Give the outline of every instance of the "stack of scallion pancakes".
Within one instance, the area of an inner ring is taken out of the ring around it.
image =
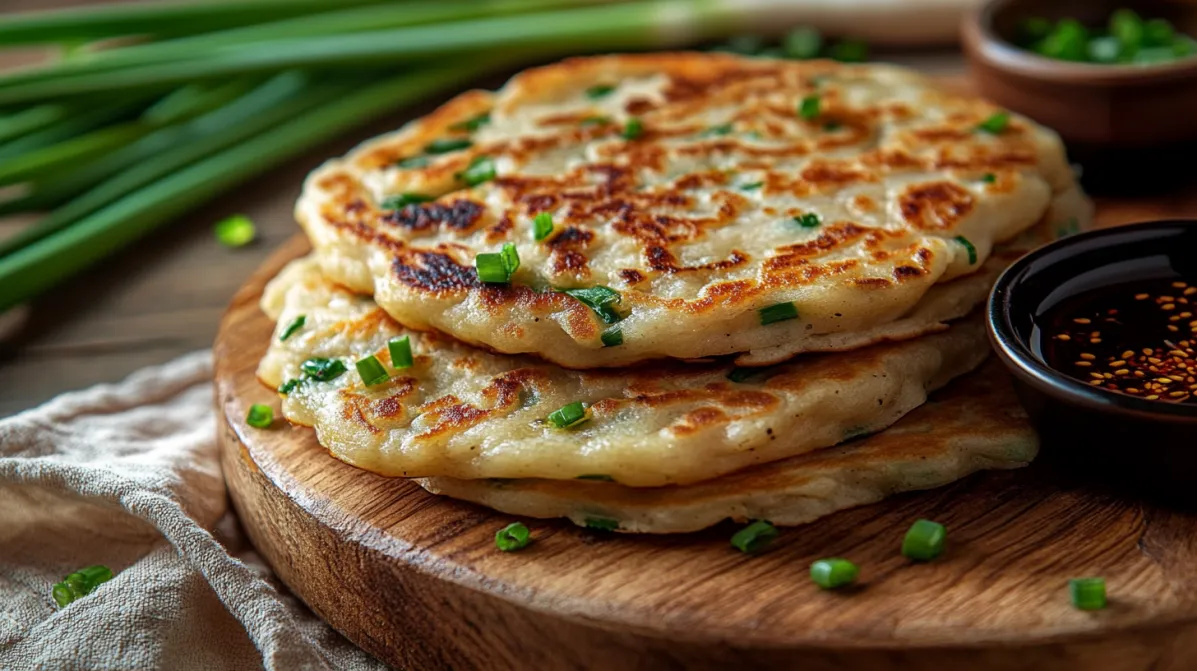
[[[1087,225],[1091,212],[1054,133],[974,98],[946,93],[915,73],[889,66],[751,59],[719,54],[678,53],[581,58],[523,72],[497,92],[467,91],[422,119],[325,164],[309,177],[296,213],[315,251],[287,267],[268,287],[262,307],[278,323],[259,378],[279,391],[287,420],[314,428],[322,445],[340,460],[376,473],[412,479],[428,490],[529,517],[566,517],[578,524],[624,532],[689,532],[730,519],[793,525],[902,491],[940,486],[981,469],[1018,467],[1032,459],[1038,447],[1003,378],[991,367],[953,382],[981,366],[989,351],[977,312],[998,272],[1028,248]]]

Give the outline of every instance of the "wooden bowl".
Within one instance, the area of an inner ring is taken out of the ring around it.
[[[1197,5],[1158,1],[1128,2],[1124,0],[989,0],[967,18],[963,28],[964,46],[979,93],[999,104],[1026,115],[1058,131],[1067,142],[1111,148],[1150,148],[1197,140],[1197,56],[1159,65],[1111,65],[1069,62],[1050,59],[1015,46],[1013,38],[1022,20],[1035,15],[1054,20],[1071,16],[1088,25],[1100,25],[1119,7],[1129,6],[1146,18],[1167,18],[1182,32],[1197,36]]]

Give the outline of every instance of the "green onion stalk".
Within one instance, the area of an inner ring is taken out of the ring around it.
[[[356,125],[401,105],[467,82],[481,72],[484,65],[453,63],[379,81],[371,86],[337,90],[331,100],[269,130],[153,182],[49,236],[0,259],[0,311],[6,310],[69,278],[150,231],[251,176],[276,165]]]

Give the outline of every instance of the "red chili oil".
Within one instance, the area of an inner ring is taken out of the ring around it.
[[[1089,385],[1154,401],[1197,404],[1197,282],[1172,278],[1138,281],[1092,290],[1063,301],[1051,309],[1039,323],[1045,326],[1038,344],[1044,361],[1053,368]]]

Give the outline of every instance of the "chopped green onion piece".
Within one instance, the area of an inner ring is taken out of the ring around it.
[[[740,186],[740,189],[746,191],[753,191],[758,189],[763,186],[763,182],[755,182],[746,184]]]
[[[1027,43],[1032,43],[1041,40],[1049,35],[1052,29],[1052,23],[1048,19],[1041,17],[1031,17],[1022,21],[1019,27],[1019,32],[1023,41]]]
[[[615,86],[611,85],[596,85],[587,89],[585,92],[586,97],[593,100],[602,98],[610,94],[615,90]]]
[[[823,41],[819,31],[808,27],[799,27],[788,34],[783,40],[782,49],[787,57],[801,60],[817,58],[821,49]]]
[[[420,155],[399,160],[396,164],[397,167],[408,169],[413,169],[427,167],[431,161],[427,156]]]
[[[929,561],[939,556],[943,551],[946,539],[946,530],[943,525],[926,519],[919,519],[909,528],[902,542],[901,552],[904,557],[917,561]]]
[[[451,125],[449,129],[459,131],[474,132],[490,121],[490,117],[489,113],[482,113],[468,120]]]
[[[819,560],[811,564],[810,571],[811,579],[820,587],[824,589],[835,589],[854,583],[859,574],[859,567],[850,561],[842,558],[829,558]]]
[[[587,475],[580,475],[575,479],[588,480],[610,482],[614,482],[614,478],[608,475],[594,474],[589,474]]]
[[[1122,44],[1117,38],[1110,36],[1105,36],[1091,39],[1087,46],[1087,55],[1089,60],[1099,63],[1117,63],[1122,53]]]
[[[1075,607],[1082,610],[1099,610],[1105,608],[1107,604],[1106,586],[1104,578],[1088,578],[1072,579],[1068,582],[1072,602]]]
[[[805,228],[816,228],[821,225],[821,221],[819,217],[816,213],[809,212],[793,217],[794,222]]]
[[[603,116],[590,116],[582,119],[579,123],[581,126],[602,125],[609,123],[611,121],[609,117]]]
[[[552,412],[548,417],[549,421],[557,427],[562,429],[571,428],[587,420],[587,412],[582,402],[579,401],[568,404],[557,410]]]
[[[520,260],[516,246],[512,243],[505,243],[502,248],[500,254],[509,277],[515,273],[520,266]]]
[[[587,305],[607,324],[612,324],[622,320],[622,316],[611,306],[620,301],[620,294],[614,290],[602,285],[593,287],[577,289],[565,289],[560,291]]]
[[[495,536],[495,543],[499,550],[506,552],[511,552],[520,550],[527,546],[531,540],[530,531],[523,523],[515,522],[498,531]]]
[[[601,336],[601,341],[604,347],[613,347],[622,345],[624,341],[622,329],[616,327],[604,331]]]
[[[533,236],[536,241],[541,241],[550,235],[553,229],[553,225],[552,214],[547,212],[540,212],[533,219]]]
[[[768,325],[773,323],[795,319],[799,317],[797,310],[792,302],[785,302],[758,309],[761,325]]]
[[[1035,44],[1034,50],[1041,55],[1055,59],[1073,61],[1084,61],[1087,54],[1087,47],[1089,38],[1088,31],[1081,23],[1073,19],[1065,19],[1058,22],[1054,30],[1042,40]]]
[[[479,253],[475,259],[475,265],[479,281],[486,283],[508,283],[510,278],[505,261],[501,253]]]
[[[817,118],[820,114],[821,100],[818,95],[810,95],[803,98],[799,105],[798,112],[801,119],[810,120]]]
[[[298,386],[302,383],[301,379],[295,378],[297,379],[292,379],[285,382],[278,388],[278,393],[282,395],[288,395]]]
[[[469,148],[472,144],[471,140],[464,138],[442,138],[433,141],[424,147],[424,152],[428,154],[442,154]]]
[[[765,48],[765,44],[764,40],[760,35],[752,34],[744,34],[730,37],[725,44],[714,48],[718,51],[724,51],[744,55],[755,55]]]
[[[362,381],[366,386],[375,386],[387,382],[390,378],[387,371],[376,356],[371,355],[356,362],[355,366]]]
[[[1171,47],[1173,55],[1178,58],[1187,57],[1197,53],[1197,41],[1187,36],[1177,36]]]
[[[725,136],[729,134],[733,131],[733,123],[727,123],[709,127],[701,135],[705,137],[718,136]]]
[[[1009,124],[1009,112],[1002,111],[992,115],[978,125],[976,129],[981,132],[996,135],[1001,134]]]
[[[956,236],[955,241],[964,246],[968,253],[968,259],[969,265],[974,265],[977,261],[977,251],[975,247],[968,239],[963,236]]]
[[[626,121],[623,129],[621,133],[622,137],[628,140],[633,140],[641,136],[643,132],[643,123],[637,118],[631,118]]]
[[[287,327],[279,337],[280,342],[285,341],[288,339],[302,328],[303,328],[306,322],[306,315],[298,315]]]
[[[388,350],[390,355],[392,367],[396,369],[403,369],[413,367],[413,355],[410,340],[410,336],[403,336],[393,339],[388,342]]]
[[[256,237],[256,229],[251,219],[245,215],[237,214],[229,217],[217,223],[215,229],[215,234],[219,242],[226,247],[235,248],[244,246],[254,241]]]
[[[987,183],[992,183],[996,182],[996,175],[993,173],[986,173],[981,177],[980,181]]]
[[[834,60],[842,62],[863,62],[867,60],[869,55],[869,48],[866,42],[858,40],[844,40],[829,47],[827,55]]]
[[[311,379],[321,382],[328,382],[334,380],[342,375],[347,369],[344,363],[337,359],[317,358],[306,359],[301,365],[301,370]]]
[[[1109,21],[1110,34],[1118,39],[1122,44],[1126,52],[1132,54],[1144,45],[1145,33],[1145,26],[1139,15],[1132,10],[1124,8],[1113,12]]]
[[[830,132],[833,132],[840,129],[842,126],[839,122],[830,121],[823,124],[823,130]]]
[[[468,186],[475,186],[495,179],[496,175],[496,170],[494,162],[492,158],[485,156],[477,156],[473,160],[465,170],[457,175],[457,178],[464,182]]]
[[[249,409],[246,420],[249,425],[256,428],[265,429],[270,427],[274,420],[272,407],[262,404],[255,404]]]
[[[1175,36],[1175,30],[1171,23],[1164,19],[1152,19],[1144,22],[1144,41],[1146,46],[1151,47],[1156,47],[1169,46],[1173,43]]]
[[[434,200],[433,197],[415,193],[404,193],[399,195],[389,197],[381,203],[382,209],[391,210],[398,210],[408,205],[428,202]]]
[[[737,367],[732,369],[726,376],[728,380],[737,383],[751,382],[756,383],[764,382],[780,373],[780,366],[767,366],[765,367]]]
[[[100,585],[112,579],[113,573],[108,567],[97,565],[79,570],[65,577],[62,582],[55,584],[52,590],[52,596],[59,607],[65,607],[74,601],[91,593]]]
[[[735,533],[731,539],[731,545],[742,552],[750,554],[763,549],[774,541],[779,535],[777,528],[769,522],[764,520],[757,520]]]
[[[585,526],[589,529],[608,532],[617,530],[619,527],[619,522],[615,519],[595,517],[589,517],[585,519]]]

